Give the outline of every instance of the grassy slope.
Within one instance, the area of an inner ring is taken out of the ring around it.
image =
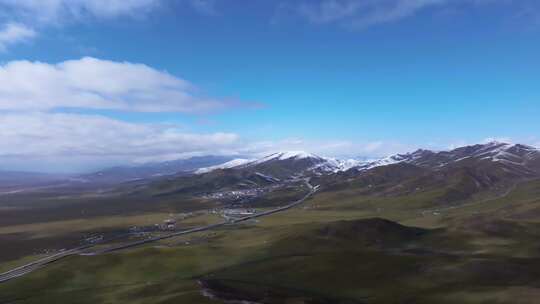
[[[457,208],[421,213],[434,207],[431,203],[437,192],[422,192],[404,197],[376,197],[358,194],[350,189],[319,194],[301,207],[251,223],[197,236],[169,241],[174,247],[145,248],[102,256],[69,258],[42,270],[0,286],[0,302],[17,299],[16,303],[214,303],[200,294],[196,279],[206,279],[218,290],[229,288],[236,295],[257,297],[270,294],[266,301],[280,303],[308,300],[353,303],[419,303],[534,303],[539,291],[540,248],[536,244],[540,231],[538,224],[540,205],[540,181],[522,184],[504,197],[479,199]],[[322,242],[317,232],[329,225],[337,225],[336,230],[345,229],[336,221],[361,219],[383,217],[411,225],[433,228],[448,227],[389,247],[375,247],[351,238],[368,232],[362,230]],[[180,240],[188,240],[191,245],[186,245]]]
[[[146,191],[145,193],[126,195],[121,196],[113,194],[105,195],[99,198],[89,198],[89,193],[64,196],[59,193],[50,193],[40,196],[44,193],[25,193],[20,196],[0,196],[0,243],[9,243],[10,247],[0,251],[0,267],[7,262],[12,263],[14,259],[23,258],[27,255],[41,254],[45,250],[51,251],[78,246],[85,235],[94,234],[103,234],[107,237],[126,233],[128,228],[132,226],[152,226],[181,213],[194,213],[195,217],[182,220],[177,223],[178,228],[182,228],[205,225],[223,220],[218,216],[206,214],[206,211],[220,205],[215,201],[192,196],[188,194],[178,194],[154,197]],[[285,188],[274,191],[265,197],[251,202],[253,207],[281,205],[285,202],[293,201],[303,196],[306,188],[297,189]]]
[[[288,299],[320,300],[324,303],[479,303],[478,299],[515,303],[522,297],[510,288],[518,286],[523,290],[534,292],[539,283],[539,273],[540,259],[534,257],[524,258],[499,255],[498,247],[476,243],[474,236],[438,230],[418,234],[402,233],[395,234],[391,229],[381,229],[378,233],[369,228],[374,226],[370,222],[358,230],[348,223],[333,222],[326,224],[313,226],[300,233],[294,233],[275,242],[267,251],[267,257],[220,270],[205,278],[218,290],[225,290],[237,296],[247,296],[247,299],[272,303],[281,303]],[[320,233],[329,229],[335,233]],[[531,301],[522,303],[535,303]],[[507,289],[506,293],[500,292]]]

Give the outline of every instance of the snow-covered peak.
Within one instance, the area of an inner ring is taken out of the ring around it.
[[[516,145],[512,145],[506,149],[509,151],[522,152],[527,153],[536,152],[540,152],[540,150],[537,148],[532,146],[521,144],[514,144]]]
[[[534,147],[520,144],[514,144],[500,143],[497,145],[492,145],[492,149],[487,149],[480,154],[485,159],[489,159],[494,161],[505,162],[510,162],[516,164],[523,164],[530,159],[539,156],[540,151]]]
[[[253,159],[248,159],[238,158],[240,159],[235,159],[225,163],[218,165],[198,169],[195,173],[198,174],[208,173],[209,172],[220,169],[227,169],[236,167],[244,165],[250,163],[254,161]]]
[[[306,151],[289,151],[285,152],[280,152],[279,155],[280,153],[279,159],[282,160],[293,158],[296,159],[315,158],[319,158],[319,157],[313,154],[305,152]]]
[[[390,156],[378,159],[374,159],[365,161],[357,161],[357,163],[347,168],[347,167],[343,170],[340,171],[344,171],[355,168],[358,171],[364,171],[372,169],[378,167],[385,166],[397,163],[406,161],[408,159],[401,155],[393,155],[391,156]]]
[[[337,165],[339,171],[346,171],[352,168],[360,166],[366,163],[366,161],[364,161],[353,159],[347,159],[343,160],[339,160],[337,161],[338,165],[338,167]]]
[[[512,144],[495,141],[491,141],[486,144],[482,145],[480,149],[474,153],[474,154],[478,155],[483,153],[487,153],[498,152],[503,151],[513,146]]]
[[[305,159],[309,158],[320,159],[320,157],[310,153],[303,151],[286,151],[282,152],[279,152],[275,153],[263,158],[264,159],[276,159],[280,160],[295,159]]]
[[[354,159],[344,159],[328,158],[324,158],[322,162],[313,167],[312,170],[317,170],[327,172],[332,172],[334,173],[346,171],[352,168],[356,168],[365,164],[370,161],[365,161]]]
[[[250,165],[256,165],[264,163],[269,161],[280,160],[287,160],[292,159],[296,160],[307,159],[315,159],[322,160],[322,158],[313,154],[307,152],[301,151],[288,151],[284,152],[279,152],[271,154],[255,161],[249,164]]]

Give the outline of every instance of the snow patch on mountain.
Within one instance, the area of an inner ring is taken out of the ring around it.
[[[524,165],[527,161],[539,156],[540,151],[537,148],[520,144],[512,144],[496,142],[491,142],[487,144],[474,156],[498,162],[512,163],[516,165]]]
[[[362,165],[366,163],[366,161],[359,160],[353,159],[347,159],[341,160],[343,159],[329,158],[322,158],[323,161],[310,169],[310,171],[318,171],[322,172],[331,173],[343,172],[348,170]]]
[[[321,158],[313,154],[302,151],[289,151],[287,152],[280,152],[278,158],[281,160],[292,159],[290,158],[297,159],[316,158]]]
[[[287,160],[294,159],[292,160],[313,159],[322,160],[322,158],[313,154],[302,151],[289,151],[285,152],[280,152],[274,153],[260,159],[254,161],[246,165],[248,166],[252,166],[257,165],[271,161],[280,160]]]
[[[244,165],[250,163],[254,161],[253,159],[248,159],[238,158],[240,159],[235,159],[228,162],[222,164],[199,169],[194,172],[197,174],[202,174],[210,172],[215,170],[222,169],[226,169],[233,168]]]

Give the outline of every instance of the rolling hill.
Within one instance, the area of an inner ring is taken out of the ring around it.
[[[70,257],[0,286],[0,301],[16,301],[25,293],[24,303],[63,303],[76,296],[80,303],[113,303],[123,301],[138,303],[387,303],[517,303],[537,303],[539,248],[536,241],[540,235],[540,154],[538,149],[523,145],[492,142],[444,151],[419,150],[372,161],[343,161],[301,152],[279,152],[260,159],[226,160],[187,173],[183,172],[142,181],[121,183],[109,192],[58,193],[4,196],[0,213],[4,221],[0,227],[0,239],[12,245],[0,254],[0,267],[7,269],[42,255],[44,249],[54,252],[79,245],[87,235],[115,235],[128,233],[130,227],[151,228],[138,237],[146,238],[167,233],[154,228],[165,219],[175,218],[180,230],[221,222],[228,211],[265,212],[296,200],[308,191],[305,181],[321,188],[303,204],[284,212],[234,225],[230,223],[211,230],[118,252]],[[38,197],[37,205],[29,205],[26,201]]]

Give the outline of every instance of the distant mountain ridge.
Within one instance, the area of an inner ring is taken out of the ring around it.
[[[418,150],[411,153],[395,155],[389,158],[395,163],[402,162],[411,164],[426,168],[436,169],[462,162],[471,161],[484,161],[497,162],[506,165],[514,170],[528,170],[533,171],[530,173],[539,172],[540,168],[540,150],[534,147],[520,144],[513,144],[497,142],[491,142],[484,144],[479,144],[461,147],[448,151],[444,151],[436,152],[428,150]]]
[[[303,184],[303,179],[310,179],[310,184],[320,186],[320,193],[341,193],[345,196],[408,197],[413,201],[426,201],[425,209],[449,208],[475,200],[502,197],[523,182],[540,179],[540,151],[536,148],[524,145],[493,142],[468,146],[445,151],[433,151],[420,149],[409,153],[394,155],[376,160],[343,160],[322,157],[314,154],[299,151],[279,152],[254,160],[250,159],[238,159],[197,170],[194,174],[190,174],[159,179],[141,188],[140,193],[155,196],[191,195],[207,197],[219,197],[227,201],[231,200],[236,203],[273,189],[286,189],[291,185]]]
[[[145,164],[130,166],[121,166],[104,169],[93,173],[80,175],[77,177],[83,181],[110,183],[132,181],[142,179],[158,178],[164,176],[179,174],[187,174],[192,173],[204,167],[215,166],[232,160],[231,156],[199,156],[190,158],[161,162],[145,163]]]
[[[509,185],[518,180],[540,177],[540,150],[526,145],[495,142],[461,147],[447,151],[435,151],[420,149],[413,152],[372,160],[358,159],[340,159],[324,157],[302,151],[289,151],[273,153],[259,159],[245,158],[234,158],[230,156],[204,156],[159,163],[151,163],[128,167],[117,167],[101,170],[94,173],[52,179],[37,174],[35,178],[18,178],[5,173],[0,180],[0,186],[5,185],[26,187],[43,184],[41,180],[46,179],[47,184],[56,184],[66,188],[78,184],[85,187],[108,186],[129,182],[140,184],[149,184],[149,188],[159,185],[163,190],[155,191],[157,193],[177,193],[186,189],[193,189],[199,192],[211,192],[217,189],[239,189],[254,188],[277,184],[287,180],[296,180],[306,178],[316,178],[321,184],[339,185],[351,180],[363,185],[376,185],[385,186],[385,193],[394,193],[419,189],[444,187],[460,188],[465,194],[454,195],[459,198],[498,185]]]
[[[323,174],[342,171],[362,165],[366,162],[352,159],[342,160],[331,158],[322,157],[314,154],[303,151],[286,151],[284,152],[277,152],[258,159],[236,159],[224,164],[206,168],[199,169],[196,173],[206,173],[220,169],[252,170],[269,173],[278,169],[289,172],[291,176],[300,176],[307,173]],[[281,177],[285,177],[283,173],[278,173]]]
[[[536,148],[520,144],[489,142],[490,143],[466,146],[446,151],[433,151],[420,149],[410,153],[398,154],[372,161],[342,160],[322,157],[305,152],[278,152],[256,160],[231,161],[225,165],[219,165],[198,171],[209,181],[219,177],[220,183],[230,189],[249,187],[262,187],[269,184],[304,178],[312,178],[325,189],[358,187],[369,193],[378,193],[382,195],[399,195],[421,191],[438,191],[436,201],[445,202],[452,202],[466,199],[477,193],[487,190],[492,191],[503,191],[524,180],[540,178],[540,151]]]
[[[88,187],[107,185],[113,185],[140,180],[145,181],[173,175],[191,174],[202,167],[214,166],[231,160],[234,157],[228,156],[201,156],[163,162],[156,162],[130,166],[120,166],[103,169],[95,172],[83,174],[53,174],[33,172],[0,171],[0,189],[4,189],[9,190],[13,189],[26,190],[36,189],[36,187],[69,187],[77,185]]]
[[[259,159],[236,159],[229,162],[211,167],[199,169],[198,173],[206,173],[220,169],[243,169],[258,168],[265,172],[270,166],[277,166],[289,169],[297,168],[296,176],[307,173],[322,174],[329,174],[351,170],[366,171],[377,167],[400,163],[406,163],[432,169],[441,168],[467,159],[486,160],[503,163],[515,167],[517,166],[535,171],[540,168],[540,150],[531,146],[496,142],[461,147],[447,151],[441,151],[437,152],[429,150],[420,149],[410,153],[394,155],[380,159],[372,160],[339,159],[322,157],[302,151],[294,151],[274,153]]]

